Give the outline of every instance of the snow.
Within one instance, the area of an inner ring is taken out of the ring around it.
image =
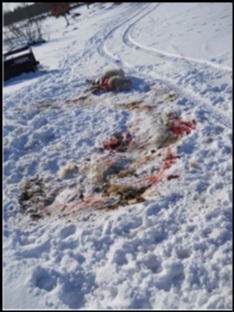
[[[43,29],[50,38],[47,43],[32,48],[41,65],[40,72],[23,74],[4,83],[3,134],[4,161],[3,166],[3,305],[5,309],[179,309],[232,309],[232,50],[232,3],[124,3],[117,5],[110,3],[99,3],[88,8],[84,6],[73,11],[81,14],[67,27],[64,18],[45,20]],[[96,79],[107,69],[120,66],[134,83],[131,91],[114,93],[110,92],[83,97],[88,86],[85,79]],[[118,132],[125,151],[111,150],[113,137]],[[146,185],[146,189],[137,196],[129,192]],[[172,136],[172,129],[181,132],[180,138]],[[114,185],[122,188],[116,196]],[[105,186],[108,181],[113,184],[111,189]]]

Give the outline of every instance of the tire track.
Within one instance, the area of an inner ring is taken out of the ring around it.
[[[119,57],[110,52],[106,47],[106,42],[111,39],[114,33],[128,22],[129,22],[140,14],[140,18],[137,18],[137,21],[141,19],[148,14],[156,9],[159,5],[158,2],[155,6],[155,3],[152,9],[151,4],[147,4],[147,5],[143,10],[143,11],[144,15],[142,17],[142,9],[137,8],[138,12],[129,18],[128,18],[123,22],[117,25],[113,28],[104,36],[103,41],[101,44],[99,44],[97,49],[99,54],[104,58],[108,58],[110,62],[114,62],[118,65],[123,65],[127,67],[133,67],[135,66],[127,62],[121,61]],[[150,10],[146,10],[149,8],[150,6]],[[133,24],[131,24],[131,25],[135,24],[135,20]]]
[[[159,49],[148,47],[134,40],[131,35],[133,31],[133,29],[137,23],[138,22],[135,22],[128,28],[123,37],[123,40],[126,45],[143,50],[152,55],[156,54],[164,58],[175,59],[183,60],[188,62],[189,63],[193,62],[199,64],[212,67],[212,68],[217,69],[221,71],[232,72],[232,67],[227,66],[218,64],[207,60],[198,59],[181,55],[177,54],[171,53],[166,52]]]
[[[133,72],[139,74],[139,73],[135,65],[125,60],[122,60],[120,56],[112,53],[107,47],[107,42],[113,39],[113,35],[122,29],[122,27],[126,27],[123,34],[120,39],[121,39],[126,48],[135,49],[136,54],[139,48],[143,52],[147,53],[147,47],[145,48],[140,47],[133,44],[129,38],[131,37],[131,32],[134,26],[142,20],[146,16],[157,8],[159,4],[154,5],[150,4],[142,11],[138,12],[133,16],[128,19],[123,23],[112,28],[105,36],[104,40],[98,47],[98,52],[102,57],[107,58],[110,62],[114,62],[117,66],[121,66],[129,69]],[[218,109],[213,106],[210,100],[204,98],[197,93],[187,87],[183,88],[179,86],[177,81],[173,79],[157,74],[151,69],[145,69],[143,65],[140,69],[141,73],[141,76],[147,76],[157,80],[176,92],[180,96],[190,101],[192,106],[200,107],[206,110],[210,117],[214,119],[219,123],[231,129],[232,125],[232,119],[224,114]],[[154,52],[154,56],[160,56],[167,57],[171,59],[184,60],[191,68],[191,62],[195,62],[197,64],[208,66],[212,66],[217,70],[221,71],[229,72],[229,68],[225,68],[217,66],[210,62],[203,61],[199,62],[199,60],[176,56],[170,55],[165,55],[168,53],[161,53],[155,50]],[[125,24],[131,22],[130,21],[136,17],[138,18],[130,24]]]

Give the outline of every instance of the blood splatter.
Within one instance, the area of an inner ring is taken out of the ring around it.
[[[169,181],[173,179],[177,179],[181,177],[178,175],[169,175],[167,178],[168,182]]]
[[[131,146],[132,142],[132,135],[128,132],[125,132],[121,133],[113,134],[110,139],[109,139],[104,142],[104,146],[103,149],[105,150],[121,152],[124,152]]]
[[[192,130],[194,130],[196,127],[197,122],[195,120],[189,121],[183,121],[181,117],[180,117],[175,114],[171,113],[172,114],[168,114],[169,121],[167,124],[167,128],[174,134],[179,136],[183,136],[185,134],[190,134]]]
[[[163,164],[158,173],[156,176],[150,176],[145,178],[144,180],[148,182],[150,182],[151,185],[159,183],[162,179],[165,171],[169,169],[172,165],[176,163],[176,159],[180,158],[180,156],[172,154],[171,149],[169,146],[167,149],[165,158],[163,160]],[[167,178],[169,180],[176,177],[171,175],[169,179]],[[180,176],[176,176],[177,179]]]

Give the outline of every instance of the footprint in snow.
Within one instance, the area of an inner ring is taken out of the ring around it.
[[[46,269],[42,267],[38,266],[34,271],[32,275],[31,281],[32,285],[40,289],[42,289],[49,292],[50,291],[51,291],[56,287],[57,283],[58,274],[56,271],[52,271],[50,272]]]
[[[76,226],[74,225],[70,225],[70,226],[63,228],[60,233],[62,239],[64,239],[72,235],[76,232]]]

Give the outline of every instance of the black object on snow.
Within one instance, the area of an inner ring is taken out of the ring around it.
[[[40,63],[36,60],[31,47],[30,46],[26,46],[11,51],[6,53],[3,55],[4,67],[4,81],[8,80],[13,77],[21,75],[23,73],[31,72],[35,72],[37,69],[37,65]]]

